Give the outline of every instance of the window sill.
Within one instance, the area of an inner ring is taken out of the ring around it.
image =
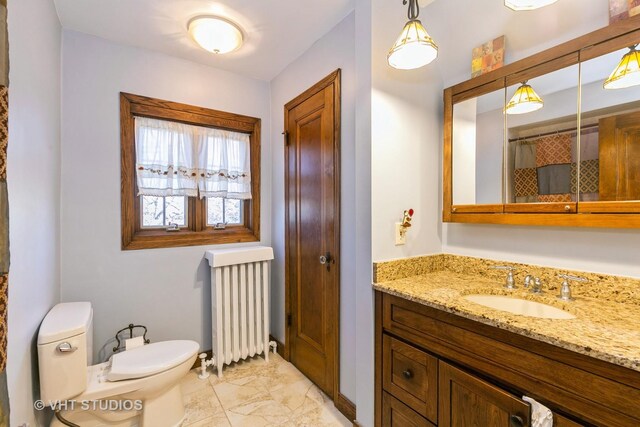
[[[122,240],[122,250],[155,249],[162,248],[212,245],[251,242],[259,241],[259,232],[240,226],[235,226],[220,230],[215,230],[209,229],[198,232],[186,230],[182,230],[177,232],[168,232],[164,230],[143,230],[135,232],[129,241]]]

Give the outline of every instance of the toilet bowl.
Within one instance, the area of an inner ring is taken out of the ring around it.
[[[93,312],[90,303],[62,303],[54,307],[43,320],[38,337],[38,353],[41,388],[41,399],[45,405],[59,409],[59,415],[68,422],[85,427],[109,426],[114,427],[138,427],[179,426],[185,414],[180,387],[180,381],[192,367],[199,349],[198,343],[186,340],[165,341],[149,344],[113,355],[108,362],[91,365],[92,319]],[[51,426],[65,426],[63,422],[54,417]]]

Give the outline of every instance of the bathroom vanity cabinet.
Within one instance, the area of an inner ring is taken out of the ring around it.
[[[529,404],[522,399],[523,394],[532,397],[552,410],[554,414],[554,426],[567,427],[594,425],[611,427],[640,426],[640,372],[580,354],[518,334],[481,323],[376,290],[376,426],[514,426],[530,426]]]

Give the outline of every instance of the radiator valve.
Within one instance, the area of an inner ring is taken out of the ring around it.
[[[201,363],[200,369],[201,371],[199,375],[198,374],[198,378],[203,380],[207,379],[210,375],[207,371],[207,367],[210,366],[215,366],[215,356],[212,356],[212,358],[208,360],[206,360],[207,354],[202,352],[199,356]]]

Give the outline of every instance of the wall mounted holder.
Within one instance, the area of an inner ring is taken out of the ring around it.
[[[127,327],[123,328],[116,333],[115,337],[117,344],[113,349],[113,353],[116,353],[122,350],[124,346],[120,339],[120,334],[128,330],[129,332],[129,339],[133,339],[133,330],[136,328],[140,328],[144,329],[143,338],[144,344],[149,344],[151,340],[146,338],[147,332],[147,327],[143,325],[139,325],[129,324]]]

